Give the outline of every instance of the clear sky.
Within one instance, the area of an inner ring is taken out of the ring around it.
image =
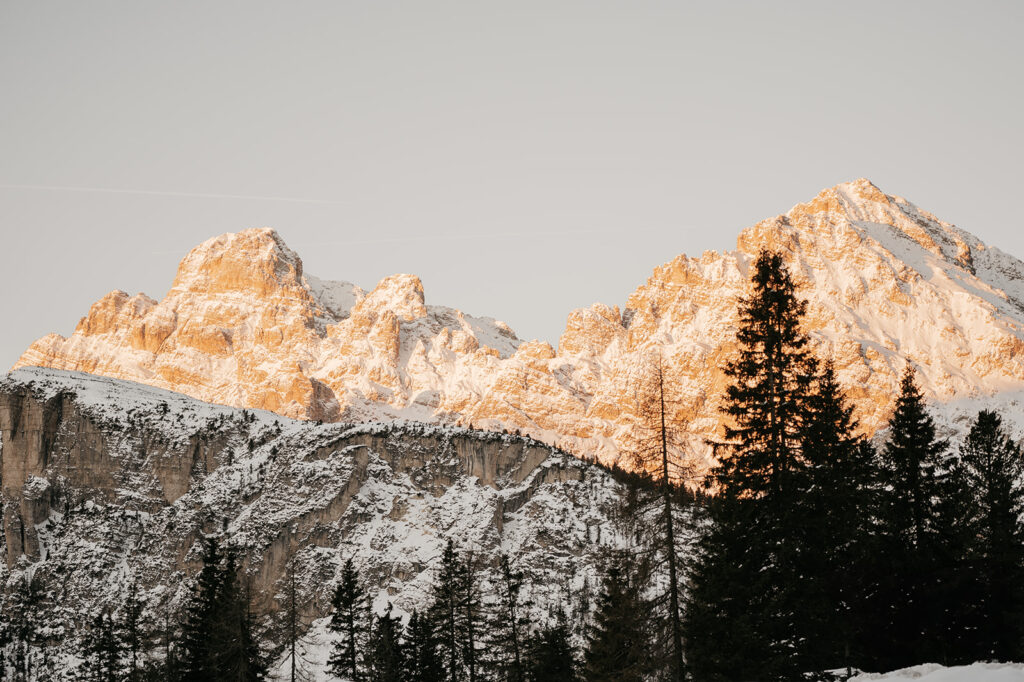
[[[162,298],[188,248],[212,236],[253,226],[274,226],[303,258],[309,273],[370,286],[387,274],[410,271],[423,277],[428,301],[503,319],[523,337],[556,341],[570,309],[599,301],[620,305],[656,266],[683,252],[733,248],[738,230],[810,198],[822,188],[863,176],[1016,255],[1023,256],[1024,121],[1024,2],[691,2],[601,1],[431,2],[0,2],[0,366],[9,367],[32,340],[53,330],[68,335],[93,301],[115,288]]]

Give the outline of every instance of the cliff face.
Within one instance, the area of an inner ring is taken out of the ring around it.
[[[213,239],[197,247],[183,260],[173,287],[163,302],[115,291],[96,304],[68,339],[53,334],[34,343],[17,364],[78,370],[150,384],[222,404],[271,410],[290,417],[330,421],[405,418],[521,431],[579,454],[615,461],[630,450],[641,427],[635,395],[661,357],[675,423],[690,436],[684,450],[700,462],[707,454],[703,441],[721,427],[716,405],[724,383],[721,368],[734,351],[737,300],[745,291],[750,262],[762,247],[782,251],[810,305],[807,327],[820,355],[833,358],[868,433],[885,423],[898,376],[907,360],[919,369],[926,396],[939,402],[1024,386],[1024,264],[898,197],[886,195],[865,179],[824,190],[815,199],[739,233],[737,251],[678,257],[656,269],[621,308],[599,304],[571,312],[557,350],[542,341],[522,342],[502,323],[426,304],[421,283],[412,275],[389,276],[368,293],[351,284],[323,281],[303,273],[301,261],[272,230],[250,230]]]
[[[71,648],[86,618],[101,608],[117,608],[130,582],[137,582],[152,613],[174,612],[192,589],[190,579],[200,565],[201,535],[215,533],[239,555],[261,613],[280,615],[277,600],[288,561],[296,562],[302,611],[307,624],[327,613],[331,586],[341,562],[352,556],[382,610],[385,600],[406,611],[426,605],[434,568],[449,537],[491,561],[501,549],[515,555],[530,578],[539,611],[563,597],[566,587],[594,581],[600,545],[617,542],[610,516],[623,491],[604,471],[536,441],[506,435],[423,425],[323,425],[286,419],[275,414],[220,407],[150,387],[77,373],[35,369],[15,371],[0,383],[0,499],[2,507],[4,561],[0,561],[0,602],[16,576],[30,573],[45,586],[47,616]]]

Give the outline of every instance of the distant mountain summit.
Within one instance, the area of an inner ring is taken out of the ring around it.
[[[872,432],[885,423],[904,363],[916,365],[927,397],[940,402],[1024,388],[1024,263],[898,197],[885,194],[866,179],[823,190],[812,200],[742,231],[732,252],[677,257],[660,267],[629,297],[624,309],[598,304],[571,312],[557,350],[540,341],[522,342],[505,323],[426,303],[421,281],[413,275],[391,275],[368,292],[352,284],[320,280],[304,272],[301,260],[272,229],[253,229],[214,238],[193,249],[181,263],[172,288],[163,301],[117,291],[96,302],[69,338],[53,334],[36,341],[15,365],[75,370],[139,382],[227,405],[271,410],[290,417],[325,421],[402,418],[518,430],[581,455],[614,462],[632,447],[637,428],[637,390],[661,354],[674,417],[690,433],[690,455],[705,456],[704,439],[721,427],[716,405],[725,383],[721,369],[734,351],[737,299],[745,291],[749,264],[762,247],[782,251],[809,306],[807,326],[820,355],[833,359],[865,429]]]

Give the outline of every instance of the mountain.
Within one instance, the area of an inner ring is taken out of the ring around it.
[[[3,526],[0,568],[0,609],[27,576],[43,586],[37,622],[45,625],[49,643],[65,654],[73,652],[95,612],[119,609],[131,583],[137,583],[150,621],[158,626],[181,609],[201,562],[201,536],[215,532],[237,553],[270,641],[281,643],[283,575],[290,560],[295,562],[302,622],[321,635],[338,566],[351,557],[369,587],[378,613],[391,601],[400,613],[427,606],[435,568],[448,538],[494,562],[500,549],[510,554],[527,576],[536,619],[544,620],[553,603],[571,604],[595,584],[599,554],[622,539],[612,516],[626,489],[602,469],[539,442],[517,436],[418,424],[322,424],[288,419],[272,413],[216,406],[153,387],[84,374],[45,369],[22,369],[0,381],[0,498]],[[484,577],[494,581],[498,567],[486,563]]]
[[[81,371],[144,383],[227,405],[269,410],[294,418],[333,421],[407,419],[519,431],[582,456],[627,463],[643,425],[635,396],[659,358],[664,366],[672,421],[683,426],[689,441],[678,446],[677,456],[706,462],[705,440],[721,428],[716,403],[725,383],[721,368],[734,350],[737,300],[745,290],[749,265],[762,247],[782,251],[809,305],[806,327],[820,356],[832,358],[869,434],[884,425],[905,362],[917,367],[926,397],[940,403],[1024,388],[1024,263],[898,197],[887,195],[865,179],[824,190],[812,200],[740,232],[736,251],[677,257],[656,269],[621,308],[600,304],[570,312],[557,350],[543,341],[522,342],[504,323],[426,304],[421,281],[412,275],[389,276],[368,293],[353,284],[320,280],[303,272],[301,260],[272,229],[251,230],[210,239],[183,259],[169,294],[161,301],[115,291],[96,303],[69,338],[52,334],[34,343],[15,364]]]

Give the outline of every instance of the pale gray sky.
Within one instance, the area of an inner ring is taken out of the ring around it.
[[[93,301],[115,288],[163,297],[181,256],[206,237],[254,226],[274,226],[319,277],[346,279],[367,287],[392,272],[420,274],[430,302],[502,318],[522,335],[556,342],[568,310],[599,300],[617,305],[660,264],[680,253],[733,248],[737,231],[813,196],[820,189],[861,175],[1018,256],[1024,255],[1024,227],[1021,220],[1024,82],[1024,3],[1018,2],[559,2],[40,2],[0,0],[0,186],[0,367],[10,366],[33,339],[52,331],[68,334]],[[140,194],[39,187],[138,190]],[[311,204],[258,198],[318,199]]]

